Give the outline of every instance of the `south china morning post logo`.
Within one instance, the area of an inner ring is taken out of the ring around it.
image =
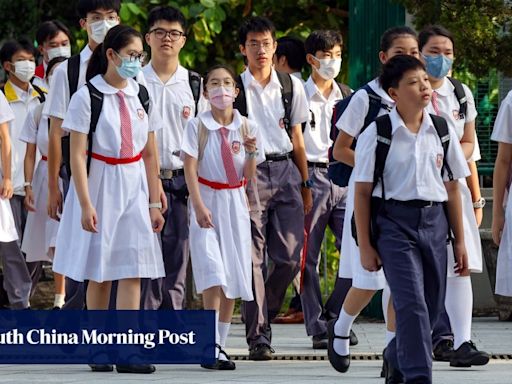
[[[0,318],[0,363],[7,364],[17,363],[50,364],[83,363],[112,364],[131,363],[134,359],[138,363],[169,364],[193,364],[213,362],[215,350],[214,317],[213,311],[2,311]]]

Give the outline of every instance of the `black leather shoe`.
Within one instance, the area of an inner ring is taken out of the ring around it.
[[[358,339],[354,331],[351,329],[349,334],[350,340],[349,345],[352,346],[356,346],[358,343]]]
[[[257,361],[261,361],[272,360],[272,356],[275,351],[268,344],[260,343],[261,344],[257,344],[249,350],[249,359],[252,360]]]
[[[154,365],[150,364],[129,364],[127,365],[116,365],[116,369],[118,373],[130,373],[145,374],[149,374],[154,373],[156,369]]]
[[[321,334],[312,336],[312,345],[313,349],[327,349],[328,345],[328,337],[326,332]]]
[[[486,365],[488,362],[490,357],[488,353],[478,350],[472,341],[468,341],[463,343],[458,349],[454,351],[451,357],[450,362],[450,366],[457,367],[469,367],[473,365],[477,366]]]
[[[334,349],[333,345],[334,339],[342,339],[346,340],[350,338],[350,336],[340,336],[336,335],[334,331],[334,326],[337,319],[329,320],[328,327],[328,355],[329,361],[333,368],[339,372],[344,373],[349,369],[350,363],[350,354],[343,356],[338,354]]]
[[[451,340],[441,340],[434,349],[433,354],[433,358],[435,361],[448,362],[449,362],[454,352],[453,347],[453,341]]]
[[[387,365],[385,361],[384,362],[383,360],[383,364],[381,370],[380,376],[381,378],[385,378],[386,377]],[[384,348],[382,355],[384,360],[384,356],[386,351],[386,348]]]
[[[384,364],[383,369],[386,373],[385,378],[385,384],[404,384],[404,379],[402,374],[397,368],[390,365],[386,357],[384,355]]]
[[[113,370],[113,365],[107,364],[89,364],[89,368],[90,367],[92,372],[112,372]]]
[[[206,369],[219,370],[235,370],[236,366],[234,362],[232,362],[230,357],[217,343],[216,348],[219,349],[219,355],[222,354],[225,356],[227,360],[222,360],[217,358],[215,363],[213,364],[201,364],[201,367]]]

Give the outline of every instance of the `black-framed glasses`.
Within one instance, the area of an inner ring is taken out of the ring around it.
[[[161,40],[165,39],[168,35],[171,40],[171,41],[175,41],[179,40],[182,36],[185,36],[185,33],[181,31],[177,30],[166,30],[162,28],[156,28],[148,32],[150,33],[154,33],[155,37]]]

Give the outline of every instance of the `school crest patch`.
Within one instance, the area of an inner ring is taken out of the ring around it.
[[[182,112],[183,118],[188,119],[191,113],[191,108],[188,106],[184,106]]]
[[[439,170],[441,168],[443,164],[443,160],[444,156],[443,154],[437,154],[436,161],[436,166]]]
[[[140,120],[144,119],[145,112],[144,109],[140,108],[138,109],[137,110],[137,115]]]
[[[241,145],[240,141],[233,141],[231,145],[231,149],[233,154],[239,154],[241,149]]]
[[[452,113],[454,117],[455,120],[461,120],[465,118],[464,114],[462,112],[461,114],[459,110],[453,110]]]

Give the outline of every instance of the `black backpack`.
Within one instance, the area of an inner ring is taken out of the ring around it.
[[[340,89],[341,92],[343,97],[340,101],[344,99],[349,97],[353,93],[352,92],[351,88],[347,85],[342,83],[336,82],[336,83]],[[311,130],[314,130],[316,125],[316,118],[314,114],[311,110],[308,111],[311,113],[311,117],[310,124]],[[304,133],[307,122],[303,122],[302,130]]]
[[[47,92],[38,86],[33,83],[33,78],[30,82],[33,88],[38,94],[38,96],[37,97],[41,105],[42,104],[46,101],[46,94]],[[1,91],[1,92],[5,94],[5,90],[3,85],[0,89]]]

